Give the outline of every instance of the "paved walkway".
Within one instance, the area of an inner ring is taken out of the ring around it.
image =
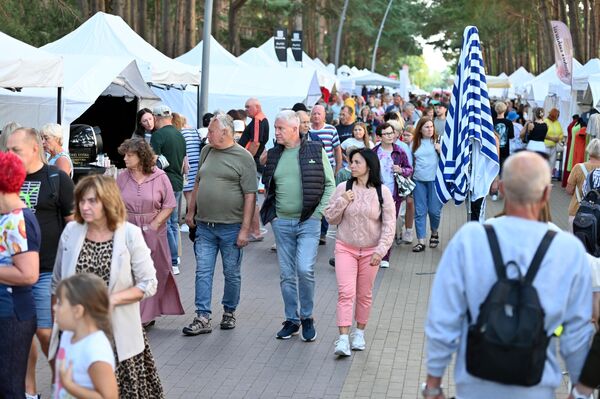
[[[316,272],[315,322],[318,333],[316,342],[304,343],[298,337],[283,342],[274,338],[283,320],[283,306],[279,288],[279,274],[276,254],[268,250],[274,241],[270,232],[262,243],[253,243],[244,251],[241,303],[237,313],[237,329],[226,331],[216,329],[210,334],[185,338],[180,329],[192,320],[194,312],[194,257],[191,242],[184,236],[182,273],[176,278],[187,315],[162,317],[148,333],[167,398],[402,398],[419,398],[419,385],[425,379],[423,330],[430,288],[438,262],[447,242],[466,219],[465,208],[448,205],[444,208],[440,233],[442,245],[437,249],[414,255],[409,245],[394,247],[390,269],[379,271],[372,314],[366,331],[367,351],[353,353],[352,358],[338,359],[332,354],[336,337],[335,314],[337,293],[334,269],[327,262],[333,251],[334,239],[320,247]],[[569,198],[559,186],[554,188],[552,200],[552,208],[556,223],[564,228],[567,222],[566,210]],[[215,276],[213,295],[214,324],[218,326],[222,313],[220,302],[223,287],[220,263]],[[499,213],[502,202],[489,202],[487,216]],[[40,381],[50,379],[45,366],[39,361]],[[450,370],[444,380],[445,386],[449,386],[449,397],[454,395]],[[49,384],[43,384],[41,388],[45,398],[49,396]]]

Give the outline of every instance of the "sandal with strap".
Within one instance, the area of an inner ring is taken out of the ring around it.
[[[412,248],[412,252],[421,252],[425,251],[426,248],[424,244],[419,243]]]
[[[432,248],[436,248],[439,244],[440,242],[438,233],[434,235],[432,234],[429,241],[429,247]]]

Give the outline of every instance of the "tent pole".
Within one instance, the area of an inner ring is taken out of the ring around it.
[[[207,112],[208,102],[209,74],[210,56],[210,49],[211,33],[212,29],[211,25],[212,21],[213,0],[205,0],[204,13],[203,42],[201,81],[201,96],[199,104],[199,108],[202,115]]]
[[[62,99],[62,87],[58,87],[57,90],[57,124],[61,124],[62,118],[62,111],[61,107]]]
[[[199,129],[202,127],[201,124],[201,119],[200,100],[201,95],[200,92],[200,87],[201,86],[197,85],[197,129]]]

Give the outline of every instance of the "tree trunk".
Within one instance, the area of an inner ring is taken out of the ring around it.
[[[174,56],[179,56],[185,52],[184,47],[185,38],[184,27],[184,0],[176,0],[176,16],[175,23],[174,46],[174,51],[173,49]]]
[[[113,14],[117,15],[123,18],[124,20],[125,12],[125,0],[113,0],[112,7]]]
[[[186,39],[185,52],[196,46],[197,42],[197,38],[196,33],[197,29],[196,12],[196,0],[186,0],[186,4],[185,8],[187,11],[185,14],[186,19],[185,23],[186,35]]]
[[[569,21],[569,26],[572,36],[574,51],[574,57],[579,60],[581,60],[584,54],[581,34],[581,30],[578,12],[577,6],[579,1],[573,0],[567,0]]]
[[[590,53],[591,53],[590,32],[590,4],[589,0],[583,0],[583,17],[584,21],[583,26],[584,26],[583,43],[584,55],[581,61],[584,63],[591,58]]]
[[[543,35],[542,37],[538,36],[538,39],[542,39],[543,58],[542,67],[545,68],[549,65],[553,63],[554,58],[553,45],[553,35],[551,29],[550,20],[550,16],[547,5],[546,0],[540,0],[540,6],[542,13],[542,20],[540,22],[542,29],[541,34]]]
[[[139,34],[147,41],[150,39],[149,34],[147,27],[148,27],[147,20],[148,16],[146,4],[146,0],[137,0],[137,11],[134,15],[134,19],[137,19],[136,25],[136,29]]]
[[[228,39],[229,49],[235,56],[239,55],[241,51],[240,46],[239,27],[237,21],[237,16],[239,11],[246,2],[248,0],[230,0],[228,15],[228,33],[229,37]]]
[[[173,52],[172,44],[171,23],[170,13],[169,0],[162,0],[161,21],[161,32],[162,36],[161,47],[161,51],[166,55],[171,57]]]
[[[79,8],[80,6],[82,16],[84,20],[87,20],[90,15],[90,4],[89,0],[79,0]]]
[[[595,0],[595,3],[593,7],[593,11],[594,19],[593,26],[595,30],[593,46],[592,51],[592,56],[597,58],[600,54],[600,48],[599,50],[600,44],[600,5],[598,0]]]

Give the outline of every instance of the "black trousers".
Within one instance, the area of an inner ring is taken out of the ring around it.
[[[600,384],[600,332],[597,332],[594,337],[593,342],[587,357],[579,379],[580,382],[585,385],[592,388],[597,388]]]
[[[33,337],[36,330],[37,324],[35,316],[32,320],[20,321],[16,318],[0,318],[0,398],[24,398],[25,394],[25,378],[26,374],[28,357]]]

